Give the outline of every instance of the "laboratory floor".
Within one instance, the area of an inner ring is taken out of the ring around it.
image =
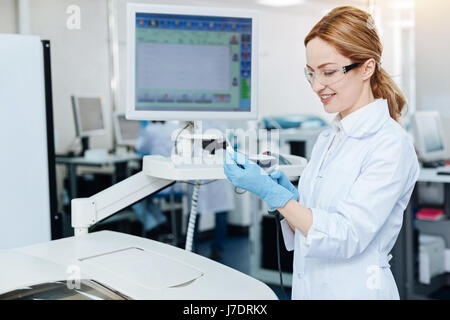
[[[224,250],[222,258],[219,262],[246,274],[249,274],[249,240],[248,236],[230,236],[228,235],[224,244]],[[200,241],[198,248],[199,254],[209,258],[212,240],[205,239]],[[280,300],[286,300],[279,285],[267,284],[274,292]],[[289,300],[291,297],[291,287],[285,287],[286,295]]]

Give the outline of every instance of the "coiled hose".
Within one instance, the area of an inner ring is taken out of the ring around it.
[[[197,210],[198,194],[201,182],[197,180],[194,185],[194,188],[192,196],[191,207],[190,215],[189,219],[187,232],[186,239],[185,250],[190,251],[192,251],[193,235],[194,235],[196,219],[197,214]]]

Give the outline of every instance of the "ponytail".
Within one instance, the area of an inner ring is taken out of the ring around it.
[[[403,109],[407,103],[406,99],[401,91],[386,71],[378,65],[371,79],[371,86],[374,98],[382,98],[387,99],[390,116],[396,121],[399,122],[402,114]]]

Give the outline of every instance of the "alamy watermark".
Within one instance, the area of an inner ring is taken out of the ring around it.
[[[75,289],[80,290],[81,288],[81,268],[77,265],[69,265],[66,270],[66,272],[68,275],[66,282],[66,284],[67,288],[71,290]]]
[[[172,134],[171,138],[173,145],[171,152],[171,159],[174,164],[179,165],[221,165],[226,161],[224,152],[222,151],[233,149],[248,157],[264,153],[270,155],[278,160],[280,149],[280,135],[278,129],[271,130],[261,129],[226,129],[225,132],[215,129],[208,129],[204,131],[200,127],[191,132],[183,133],[183,129],[175,130]]]
[[[72,30],[80,30],[81,28],[81,10],[79,6],[77,5],[69,5],[66,10],[66,13],[69,15],[66,21],[66,25],[67,29]]]

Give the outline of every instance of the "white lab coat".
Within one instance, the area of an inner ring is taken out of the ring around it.
[[[285,245],[288,251],[294,250],[294,259],[292,287],[292,299],[399,299],[398,290],[389,266],[390,254],[401,228],[404,212],[419,174],[419,166],[413,145],[404,129],[390,117],[386,100],[379,99],[365,106],[360,116],[348,131],[333,153],[322,163],[336,132],[336,128],[328,128],[320,134],[313,149],[310,161],[301,176],[299,183],[300,204],[310,209],[313,214],[313,221],[306,238],[299,230],[292,231],[285,220],[281,221]]]
[[[205,185],[200,186],[198,198],[198,211],[200,214],[209,213],[215,213],[234,210],[235,208],[234,196],[233,192],[234,188],[228,180],[221,179]],[[208,182],[207,180],[202,182]]]

